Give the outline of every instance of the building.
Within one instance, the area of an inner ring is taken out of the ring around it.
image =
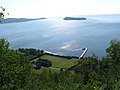
[[[52,62],[46,59],[40,59],[35,62],[34,60],[32,63],[31,63],[35,69],[40,69],[41,67],[42,66],[47,67],[51,67],[52,66]]]

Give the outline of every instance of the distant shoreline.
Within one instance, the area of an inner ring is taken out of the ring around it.
[[[2,22],[0,24],[11,23],[22,22],[26,22],[30,21],[39,20],[48,19],[46,18],[37,18],[33,19],[25,18],[5,18],[7,19],[2,19]]]

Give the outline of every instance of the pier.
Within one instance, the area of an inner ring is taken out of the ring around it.
[[[82,59],[87,51],[88,49],[89,48],[84,48],[81,50],[84,50],[82,54],[80,55],[78,60]]]

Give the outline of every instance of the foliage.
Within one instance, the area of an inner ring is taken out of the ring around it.
[[[2,18],[4,18],[5,14],[5,7],[4,9],[1,5],[0,8],[0,22],[2,22]]]
[[[108,54],[105,56],[104,56],[100,61],[94,53],[93,56],[86,57],[79,61],[70,71],[68,70],[65,71],[63,70],[62,69],[65,65],[67,66],[69,64],[65,64],[63,63],[64,66],[59,68],[61,68],[61,70],[58,72],[53,72],[50,67],[47,70],[45,69],[40,72],[38,71],[40,70],[35,70],[31,69],[30,63],[28,59],[25,54],[19,52],[15,50],[10,50],[8,41],[5,39],[0,39],[0,85],[0,90],[119,90],[120,88],[120,59],[119,61],[120,53],[120,42],[118,41],[111,41],[110,45],[106,50]],[[60,58],[55,57],[55,59],[51,56],[44,56],[41,58],[52,60],[58,59],[56,60],[60,61],[62,59],[65,61],[65,59],[58,57]],[[32,54],[33,54],[36,52],[34,51],[36,50],[32,49]],[[68,60],[70,64],[70,62],[72,60]],[[60,62],[57,63],[59,63],[58,65],[59,67]],[[31,54],[31,53],[27,53],[30,54]]]
[[[4,17],[4,16],[3,12],[0,12],[0,18]]]
[[[32,60],[41,56],[44,52],[43,50],[38,50],[40,49],[37,50],[33,48],[29,48],[23,49],[25,48],[20,48],[17,50],[23,53],[27,56],[28,56],[30,60]]]
[[[5,52],[9,49],[9,44],[7,40],[3,38],[1,39],[0,40],[0,57],[2,57]]]
[[[1,85],[0,90],[10,90],[22,88],[27,84],[27,80],[29,76],[30,71],[31,72],[30,68],[31,69],[27,58],[24,56],[22,55],[24,54],[17,53],[17,52],[13,50],[9,50],[8,45],[9,47],[9,42],[8,44],[7,40],[3,39],[0,39],[0,87]]]
[[[108,54],[108,58],[113,61],[117,63],[118,62],[120,62],[120,42],[116,40],[112,40],[110,43],[109,49],[108,47],[106,50]]]

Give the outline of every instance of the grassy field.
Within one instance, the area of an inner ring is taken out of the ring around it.
[[[66,69],[70,68],[70,67],[75,65],[76,63],[77,65],[77,59],[71,58],[73,59],[69,59],[61,57],[54,56],[48,55],[44,55],[40,58],[45,59],[47,59],[51,61],[52,63],[52,68],[59,68],[60,69],[61,68]]]
[[[57,71],[61,69],[62,67],[64,71],[65,70],[75,65],[76,63],[77,65],[77,61],[78,62],[76,58],[69,59],[61,57],[54,56],[48,55],[44,55],[39,58],[43,59],[47,59],[52,62],[52,67],[48,68],[43,67],[39,70],[36,72],[41,72],[41,70],[45,70],[43,69],[49,70],[49,69],[53,71]],[[39,59],[38,57],[37,59],[33,60],[35,61]]]

